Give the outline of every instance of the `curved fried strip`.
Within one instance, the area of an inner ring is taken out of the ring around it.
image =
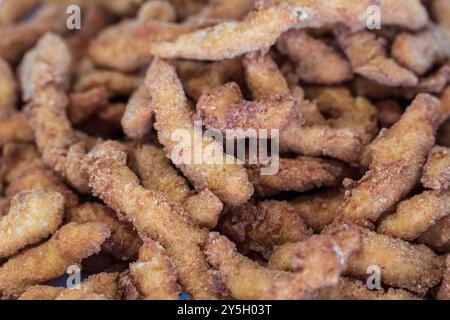
[[[386,39],[375,36],[377,35],[368,31],[363,31],[352,34],[348,30],[340,29],[337,33],[337,38],[342,49],[349,59],[354,72],[382,84],[395,87],[400,86],[412,86],[417,85],[418,81],[417,77],[410,71],[397,64],[394,60],[387,57],[386,46]]]
[[[197,112],[200,118],[204,119],[205,126],[209,129],[218,130],[225,132],[228,129],[241,129],[245,130],[250,129],[256,130],[261,129],[275,129],[282,130],[288,126],[296,107],[296,100],[289,96],[280,96],[274,95],[265,99],[256,101],[245,101],[239,87],[236,83],[232,82],[216,88],[200,97],[197,103]]]
[[[72,62],[71,55],[63,39],[58,36],[49,33],[40,39],[36,47],[27,53],[22,63],[20,72],[23,100],[30,101],[26,111],[29,122],[35,133],[36,143],[42,155],[44,162],[67,179],[69,183],[82,193],[89,192],[86,175],[78,165],[85,152],[83,143],[79,142],[77,137],[66,114],[68,99],[65,92],[69,84],[70,75],[69,74]]]
[[[444,273],[443,280],[442,282],[436,298],[439,300],[450,300],[450,256],[447,256],[446,260]]]
[[[186,24],[178,24],[159,21],[145,21],[144,20],[125,20],[124,21],[106,28],[91,42],[89,50],[89,56],[97,66],[107,67],[125,72],[132,72],[144,67],[150,63],[152,58],[150,50],[159,42],[172,40],[184,33],[191,32],[208,24],[207,22]]]
[[[272,252],[274,246],[294,242],[305,240],[311,236],[312,232],[306,226],[294,208],[286,202],[274,201],[265,201],[256,203],[248,203],[236,208],[229,208],[220,223],[220,229],[234,241],[245,249],[261,253],[268,258]]]
[[[177,274],[174,266],[170,258],[166,253],[164,249],[159,243],[150,240],[146,240],[139,251],[139,259],[135,262],[130,264],[129,268],[131,277],[134,281],[137,288],[145,300],[179,300],[180,288],[177,282]]]
[[[433,15],[436,19],[440,25],[444,26],[449,29],[450,29],[450,3],[446,0],[433,0],[431,4],[431,11]]]
[[[209,268],[200,247],[206,242],[206,232],[198,228],[188,219],[180,208],[168,202],[162,194],[145,189],[139,185],[138,179],[126,165],[126,154],[123,146],[115,142],[106,142],[95,148],[87,157],[85,165],[89,175],[90,184],[95,195],[99,196],[107,205],[125,216],[136,228],[142,236],[151,237],[162,244],[175,263],[183,287],[196,299],[207,299],[215,298],[215,294],[210,284]]]
[[[8,214],[0,220],[0,258],[4,258],[12,255],[28,245],[36,243],[57,231],[63,219],[64,199],[59,193],[53,192],[45,192],[40,190],[21,192],[12,198]]]
[[[261,196],[270,196],[285,191],[290,191],[303,192],[322,187],[333,187],[339,185],[341,181],[345,178],[348,172],[346,164],[335,161],[303,156],[300,156],[294,159],[279,158],[279,169],[277,173],[272,175],[263,175],[259,173],[262,166],[257,165],[249,166],[248,171],[249,177],[254,186],[256,193]]]
[[[94,88],[99,87],[103,87],[107,89],[109,96],[129,96],[133,91],[137,89],[142,81],[140,77],[132,75],[128,75],[117,71],[111,71],[95,70],[84,75],[77,79],[77,81],[74,85],[74,91],[85,91]]]
[[[72,208],[67,211],[66,217],[68,221],[80,223],[97,222],[105,224],[111,232],[111,236],[106,241],[103,245],[102,248],[105,252],[121,260],[125,261],[135,257],[142,243],[137,234],[133,229],[131,225],[127,223],[118,221],[116,217],[116,213],[111,209],[103,205],[95,203],[84,203],[78,207]]]
[[[192,114],[181,84],[172,65],[163,60],[154,60],[146,80],[154,108],[156,117],[155,127],[158,132],[158,139],[165,149],[167,155],[174,162],[181,162],[176,160],[174,152],[179,144],[174,142],[172,135],[183,130],[184,138],[191,142],[195,131],[192,119]],[[222,164],[198,164],[190,156],[189,160],[177,165],[198,191],[208,188],[227,204],[236,206],[245,203],[253,193],[253,188],[249,181],[245,169],[240,165],[231,156],[218,154]],[[206,147],[217,146],[216,142],[209,140],[202,139],[201,146],[195,146],[203,152]],[[193,142],[198,145],[198,140]]]
[[[352,70],[347,60],[331,46],[320,40],[313,37],[309,36],[307,32],[300,30],[290,30],[282,35],[277,42],[277,47],[281,52],[289,57],[296,65],[296,73],[300,79],[307,83],[324,84],[330,85],[350,80],[353,76]]]
[[[10,259],[0,267],[0,293],[3,298],[12,298],[17,297],[23,293],[28,287],[56,278],[64,274],[69,266],[74,264],[78,264],[84,259],[99,251],[102,244],[110,234],[109,230],[103,224],[95,223],[79,224],[71,223],[64,226],[48,241],[36,247],[29,249]],[[36,264],[39,264],[40,268],[36,268]]]
[[[28,124],[26,118],[22,112],[9,112],[0,116],[0,145],[11,142],[31,142],[34,140],[34,136],[33,131]]]
[[[414,35],[406,33],[402,33],[397,36],[392,46],[392,54],[396,61],[419,75],[423,75],[425,73],[437,62],[444,61],[450,57],[450,30],[446,28],[433,25],[421,32]]]
[[[375,290],[369,290],[366,284],[361,281],[344,277],[341,277],[337,285],[319,290],[315,299],[320,300],[415,300],[419,298],[405,290],[389,288],[388,290],[383,289]]]
[[[0,171],[4,172],[4,180],[7,184],[11,184],[27,169],[32,166],[37,167],[43,168],[44,164],[36,148],[33,144],[21,143],[23,144],[9,143],[2,146],[2,154],[1,167]]]
[[[422,168],[435,142],[435,132],[440,113],[440,104],[438,99],[426,94],[420,94],[405,112],[400,120],[390,129],[381,132],[377,139],[369,146],[370,160],[370,169],[351,191],[343,205],[341,213],[344,219],[365,226],[369,226],[384,212],[406,196],[421,178]]]
[[[32,165],[20,172],[14,179],[6,190],[6,195],[10,198],[21,192],[26,190],[41,189],[47,191],[56,192],[63,195],[65,208],[70,208],[78,206],[79,202],[78,197],[64,183],[60,177],[54,172],[45,168]]]
[[[381,128],[389,128],[391,127],[400,120],[403,113],[403,110],[400,105],[397,101],[392,99],[384,100],[375,103],[378,113],[378,122]]]
[[[381,7],[381,21],[383,25],[390,25],[399,26],[410,29],[415,30],[419,29],[423,27],[429,22],[427,10],[420,0],[383,0]]]
[[[0,113],[1,115],[12,112],[15,110],[17,103],[18,85],[12,70],[8,62],[0,58]]]
[[[425,188],[431,189],[437,192],[442,192],[450,188],[450,149],[443,147],[437,146],[432,149],[429,155],[427,162],[424,168],[424,174],[421,181]]]
[[[21,1],[11,0],[3,0],[0,5],[0,27],[11,25],[25,16],[39,3],[39,0],[25,0]]]
[[[227,20],[240,20],[246,16],[254,7],[256,0],[210,0],[208,4],[202,8],[202,10],[193,17],[196,18],[200,17],[204,18],[213,18]]]
[[[124,131],[127,136],[134,139],[141,138],[151,132],[154,114],[151,103],[151,101],[146,84],[144,83],[137,88],[131,96],[126,106],[125,112],[121,120],[121,124]]]
[[[370,266],[378,266],[381,270],[381,281],[386,284],[393,287],[405,289],[423,296],[428,290],[438,284],[442,278],[442,267],[441,259],[436,255],[427,246],[411,244],[402,240],[393,238],[366,230],[362,230],[362,248],[350,258],[348,267],[345,273],[363,280],[367,279],[367,268]]]
[[[377,230],[379,232],[393,237],[400,238],[405,240],[412,241],[417,238],[430,227],[434,225],[438,220],[450,214],[450,191],[439,193],[432,191],[425,191],[425,192],[402,202],[398,205],[396,213],[387,217],[387,218],[382,221]]]
[[[108,104],[108,90],[104,87],[94,87],[83,92],[77,92],[70,94],[69,99],[69,103],[67,111],[69,118],[72,124],[76,125],[81,123],[100,110],[106,108]]]
[[[344,200],[344,191],[339,189],[328,189],[312,195],[300,195],[288,203],[293,206],[298,214],[303,220],[307,226],[311,228],[316,232],[320,232],[327,226],[332,223],[339,213],[339,208],[342,204]]]

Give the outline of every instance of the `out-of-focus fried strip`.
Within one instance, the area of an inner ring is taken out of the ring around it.
[[[39,2],[39,0],[24,0],[20,1],[14,0],[5,0],[0,3],[0,27],[8,26],[19,20],[28,14]]]
[[[69,97],[69,103],[67,111],[70,120],[72,124],[78,124],[88,119],[92,115],[101,109],[105,108],[108,104],[108,89],[104,87],[94,87],[85,91],[72,93]]]
[[[133,229],[131,225],[127,223],[118,221],[113,210],[103,205],[95,203],[86,203],[68,210],[66,219],[71,222],[83,223],[92,222],[99,222],[105,224],[111,232],[111,236],[106,240],[102,247],[105,252],[117,258],[125,261],[131,258],[135,257],[142,243],[137,234]]]
[[[256,0],[210,0],[208,5],[204,6],[200,12],[193,17],[196,18],[201,17],[206,18],[212,18],[228,20],[240,20],[246,16],[253,8]]]
[[[418,82],[417,77],[410,71],[398,65],[394,60],[387,57],[386,48],[386,40],[383,38],[377,38],[376,34],[368,31],[363,31],[353,34],[344,29],[337,30],[337,38],[341,47],[349,59],[354,72],[382,84],[395,87],[400,86],[415,86]]]
[[[444,61],[450,57],[450,30],[446,28],[438,26],[431,26],[427,29],[417,34],[400,33],[396,38],[392,46],[392,54],[396,61],[419,75],[423,75],[425,73],[437,62]]]
[[[426,94],[420,94],[402,116],[401,120],[390,129],[383,131],[369,147],[370,169],[365,175],[349,193],[342,208],[342,215],[344,219],[365,226],[369,226],[378,219],[380,215],[407,195],[420,179],[422,172],[422,168],[435,142],[435,132],[440,113],[440,104],[438,99]]]
[[[130,274],[138,290],[145,300],[179,300],[180,288],[177,282],[177,274],[174,266],[170,258],[166,253],[164,249],[159,243],[150,240],[146,240],[139,251],[139,260],[129,265]]]
[[[16,107],[17,103],[18,85],[12,70],[8,62],[0,58],[0,115],[14,111]]]
[[[391,25],[398,26],[414,30],[420,29],[426,25],[429,22],[428,15],[426,8],[420,0],[383,0],[381,7],[381,11],[380,15],[382,24],[385,25]]]
[[[450,149],[444,147],[436,146],[431,151],[426,164],[424,168],[424,174],[421,180],[424,187],[440,192],[447,190],[450,186]]]
[[[44,168],[44,164],[36,148],[33,144],[21,143],[23,144],[9,143],[2,146],[2,159],[0,162],[0,171],[4,171],[4,177],[5,183],[10,184],[15,181],[18,176],[20,176],[23,171],[32,166]]]
[[[390,286],[397,288],[405,289],[423,296],[428,290],[438,284],[442,278],[442,262],[440,258],[431,251],[428,247],[421,245],[414,245],[402,240],[393,238],[362,229],[363,234],[362,239],[362,248],[350,258],[348,267],[345,274],[365,280],[367,276],[367,268],[370,266],[378,266],[381,270],[381,281]]]
[[[450,300],[450,256],[447,256],[445,266],[444,274],[442,282],[439,290],[437,294],[437,299],[442,300]]]
[[[176,9],[170,2],[157,0],[154,0],[146,2],[140,7],[137,16],[138,20],[149,21],[155,20],[158,21],[174,22],[177,18],[177,14]]]
[[[391,99],[387,100],[383,100],[375,103],[377,110],[378,124],[383,128],[388,128],[392,127],[395,123],[399,121],[403,113],[403,110],[400,105],[396,100]]]
[[[440,25],[442,25],[449,29],[450,29],[450,3],[446,0],[433,0],[431,4],[431,11],[434,16]]]
[[[450,249],[450,216],[447,215],[432,226],[419,237],[419,242],[425,244],[431,248],[437,251],[442,252],[448,252]]]
[[[23,113],[15,112],[12,112],[0,115],[0,145],[10,142],[31,142],[34,140],[34,136],[33,131],[28,124],[26,119]]]
[[[110,233],[105,225],[98,223],[93,223],[81,224],[71,223],[64,226],[48,241],[36,247],[29,249],[10,259],[0,267],[0,293],[3,298],[14,298],[19,296],[30,286],[54,279],[64,274],[69,266],[75,264],[79,264],[81,260],[95,253],[100,251],[101,244],[109,237]],[[35,268],[38,263],[39,268]]]
[[[142,83],[133,93],[128,101],[123,118],[121,120],[121,124],[124,131],[127,136],[135,139],[143,137],[151,131],[153,122],[154,113],[151,105],[151,101],[146,84]]]
[[[193,297],[199,299],[203,298],[210,299],[216,296],[210,283],[209,268],[200,246],[206,242],[206,232],[198,228],[189,220],[181,209],[167,201],[163,195],[154,191],[146,190],[139,184],[138,179],[126,165],[126,158],[125,147],[116,142],[107,142],[100,145],[90,152],[86,160],[85,165],[89,175],[89,179],[94,195],[99,196],[106,204],[117,212],[123,214],[136,228],[143,237],[151,237],[162,244],[174,262],[182,285]]]
[[[64,199],[59,193],[53,192],[46,192],[39,190],[21,192],[12,198],[8,214],[0,220],[0,258],[4,258],[12,255],[28,245],[36,243],[54,233],[62,222],[64,205]]]
[[[244,249],[262,253],[265,257],[269,257],[274,246],[294,242],[305,240],[311,236],[312,232],[306,226],[294,208],[286,202],[274,201],[257,202],[256,204],[248,203],[236,208],[229,208],[225,213],[220,223],[220,229],[240,246]]]
[[[343,82],[351,79],[353,75],[350,65],[346,59],[331,46],[322,41],[308,35],[307,32],[300,30],[290,30],[281,36],[277,43],[277,47],[283,54],[288,55],[290,59],[296,63],[296,73],[300,79],[308,83],[325,84],[329,85]]]
[[[116,71],[108,71],[96,70],[80,77],[74,85],[74,91],[85,91],[94,88],[99,87],[103,87],[107,89],[109,96],[129,96],[132,92],[138,88],[142,80],[139,76],[129,75]]]
[[[192,119],[192,114],[182,87],[174,68],[171,64],[163,60],[154,60],[146,80],[156,116],[155,128],[158,132],[158,140],[164,147],[167,155],[172,161],[177,162],[173,150],[178,146],[173,140],[172,134],[183,130],[185,140],[193,141],[194,135],[194,127]],[[227,204],[236,206],[245,203],[253,193],[253,188],[249,181],[245,169],[240,165],[236,164],[236,159],[224,154],[219,156],[222,164],[208,163],[197,164],[193,157],[189,157],[188,161],[184,161],[180,164],[176,163],[183,173],[193,184],[197,191],[208,188]],[[206,147],[217,146],[215,141],[202,139],[199,146],[194,146],[202,150]],[[198,140],[193,143],[199,144]],[[192,152],[192,148],[187,152]]]

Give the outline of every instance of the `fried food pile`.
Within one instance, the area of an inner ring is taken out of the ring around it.
[[[177,300],[183,292],[191,299],[295,299],[382,300],[450,299],[450,0],[147,0],[90,1],[32,0],[4,0],[0,2],[0,299],[43,300]],[[78,17],[66,8],[75,4],[81,11],[79,28],[71,28],[69,22]],[[72,287],[66,278],[76,269],[83,280]],[[251,149],[253,141],[267,144],[271,163],[261,151],[263,144]]]

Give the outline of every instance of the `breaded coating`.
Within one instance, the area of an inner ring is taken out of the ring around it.
[[[378,122],[381,128],[389,128],[399,121],[403,113],[403,110],[400,105],[397,101],[392,99],[384,100],[375,103],[376,108],[378,112],[377,111]]]
[[[202,8],[200,12],[194,15],[194,19],[199,17],[206,18],[213,18],[227,20],[240,20],[246,16],[254,7],[256,0],[210,0],[207,5]]]
[[[438,284],[442,278],[442,260],[427,247],[423,245],[417,245],[409,243],[400,239],[395,239],[385,235],[377,234],[368,230],[362,229],[362,246],[360,250],[351,257],[345,274],[364,280],[367,278],[367,268],[370,266],[378,266],[381,270],[381,281],[386,285],[407,290],[420,295],[425,295],[429,289]]]
[[[418,30],[425,26],[429,22],[427,10],[420,0],[383,0],[381,7],[381,19],[382,25],[389,25],[398,26],[409,29],[414,30]]]
[[[22,112],[8,112],[0,116],[0,145],[11,142],[30,142],[34,141],[34,136],[33,131],[30,127],[26,119],[26,118]]]
[[[442,192],[450,188],[450,149],[443,147],[437,146],[432,149],[430,153],[426,164],[424,168],[424,174],[421,180],[424,187],[430,189],[434,190],[437,192]]]
[[[274,246],[305,240],[311,236],[312,232],[305,224],[294,208],[286,202],[272,200],[255,203],[248,203],[239,207],[227,209],[223,217],[220,222],[220,230],[244,249],[261,253],[266,257],[270,256]]]
[[[36,148],[33,144],[23,143],[18,144],[14,143],[9,143],[2,146],[2,159],[0,162],[0,172],[4,172],[4,182],[8,184],[12,184],[25,170],[32,166],[37,167],[43,168],[44,164]]]
[[[418,75],[423,75],[435,64],[450,58],[450,30],[444,27],[431,25],[427,29],[416,34],[400,33],[396,38],[392,46],[392,54],[396,61],[400,64],[415,72]]]
[[[64,226],[48,241],[38,246],[22,252],[9,260],[0,267],[0,294],[3,299],[16,298],[22,294],[28,287],[54,279],[64,274],[69,266],[74,264],[78,264],[85,258],[99,251],[103,242],[109,237],[110,233],[105,225],[98,223],[93,223],[81,224],[71,223]]]
[[[290,191],[303,192],[314,189],[324,187],[331,187],[338,186],[348,173],[347,166],[343,163],[331,160],[303,156],[299,156],[295,159],[279,158],[279,169],[277,173],[272,175],[263,175],[259,173],[262,166],[258,165],[249,166],[248,171],[249,177],[255,188],[255,193],[261,196],[271,196],[284,191]]]
[[[433,0],[431,4],[431,11],[434,16],[440,25],[444,26],[449,29],[450,29],[450,3],[446,0]]]
[[[150,21],[154,20],[159,21],[173,22],[177,20],[177,14],[176,9],[170,2],[158,0],[151,0],[153,1],[148,1],[143,4],[139,9],[137,16],[138,19],[144,21]]]
[[[344,82],[350,80],[353,76],[352,68],[349,63],[336,49],[322,41],[311,36],[306,32],[302,30],[290,30],[282,35],[277,42],[277,47],[281,52],[289,57],[296,65],[296,73],[301,80],[308,83],[329,85]]]
[[[181,291],[177,281],[177,274],[174,265],[162,246],[158,243],[147,239],[139,251],[139,260],[129,265],[130,274],[139,292],[145,300],[178,300]]]
[[[209,129],[215,129],[224,132],[228,129],[252,129],[256,130],[261,129],[275,129],[282,130],[288,126],[290,122],[296,106],[296,100],[289,96],[284,96],[274,95],[263,100],[247,101],[245,100],[239,87],[236,83],[231,82],[216,88],[200,97],[196,106],[198,116],[204,120],[205,126]]]
[[[61,37],[49,33],[40,39],[36,47],[27,53],[22,62],[20,73],[23,100],[29,101],[26,112],[29,122],[35,133],[36,143],[45,163],[59,173],[74,187],[82,193],[89,192],[86,175],[79,166],[80,161],[84,155],[85,147],[83,143],[79,141],[66,114],[68,99],[65,92],[69,84],[69,74],[72,62],[71,56],[67,46]]]
[[[369,146],[370,169],[365,175],[348,194],[342,208],[341,213],[344,219],[363,226],[369,226],[378,219],[380,215],[405,197],[417,183],[422,175],[422,168],[435,142],[435,134],[437,122],[439,118],[440,104],[438,99],[426,94],[420,94],[407,109],[400,120],[391,128],[381,132],[377,139]]]
[[[363,31],[353,34],[343,28],[336,32],[339,43],[349,60],[353,69],[353,72],[367,78],[382,84],[395,87],[400,86],[415,86],[418,82],[418,78],[410,71],[400,66],[392,59],[387,56],[386,44],[386,40],[369,31]]]
[[[139,86],[142,80],[139,76],[125,74],[117,71],[95,70],[80,77],[74,85],[74,91],[85,91],[93,88],[102,87],[106,88],[109,97],[120,96],[128,96],[136,90]]]
[[[67,111],[68,116],[72,124],[76,125],[81,123],[87,119],[98,111],[107,107],[108,103],[108,89],[102,86],[100,87],[94,87],[85,91],[72,93],[69,97],[69,103]]]
[[[154,114],[151,103],[151,101],[146,84],[144,82],[136,89],[129,99],[123,116],[121,120],[121,124],[124,131],[127,136],[134,139],[141,138],[150,133],[152,129]]]
[[[35,13],[31,19],[11,25],[0,28],[0,56],[12,64],[17,63],[25,52],[34,46],[41,36],[48,32],[62,33],[67,32],[65,7],[54,5],[44,5]]]
[[[124,215],[135,227],[142,237],[150,237],[160,242],[173,260],[179,275],[180,282],[184,289],[196,299],[212,299],[216,297],[210,282],[209,267],[201,249],[206,240],[206,232],[198,228],[187,217],[180,207],[172,204],[160,193],[145,189],[139,185],[138,179],[126,165],[126,157],[125,148],[117,142],[105,142],[91,151],[86,160],[85,166],[89,175],[90,184],[94,194],[102,199],[106,204],[117,212]]]
[[[446,191],[442,193],[437,193],[434,191],[426,191],[421,194],[415,196],[400,203],[397,207],[397,212],[389,216],[381,222],[377,230],[380,233],[405,240],[412,241],[419,237],[424,232],[442,218],[450,214],[450,191]]]
[[[0,58],[0,116],[14,111],[16,107],[18,98],[17,96],[18,92],[18,85],[12,70],[8,62]]]
[[[23,294],[22,293],[18,299],[19,300],[53,300],[57,298],[64,290],[67,290],[63,287],[55,287],[44,285],[36,285],[29,287]]]
[[[366,285],[361,281],[344,277],[341,277],[337,285],[319,290],[316,297],[313,299],[320,300],[415,300],[419,298],[405,290],[389,288],[388,290],[383,289],[375,290],[369,290]]]
[[[303,220],[307,226],[311,228],[316,232],[320,232],[327,226],[332,223],[339,212],[339,208],[342,204],[344,200],[344,191],[337,188],[335,189],[327,189],[311,195],[301,195],[297,197],[289,203]]]
[[[450,300],[450,256],[447,256],[445,264],[445,267],[443,279],[439,290],[437,294],[437,299],[440,300]]]
[[[0,27],[8,26],[16,22],[21,19],[29,13],[39,2],[39,0],[24,0],[20,1],[14,0],[5,0],[0,3]]]
[[[419,242],[425,244],[429,247],[439,252],[448,252],[450,249],[450,216],[446,216],[437,222],[426,231],[418,238]]]
[[[174,163],[174,149],[178,144],[173,141],[172,134],[184,129],[185,138],[193,140],[195,131],[192,118],[192,114],[182,87],[174,68],[171,64],[163,60],[154,60],[146,80],[156,116],[155,128],[158,132],[158,140],[164,147],[167,155]],[[240,165],[236,164],[236,160],[229,155],[219,155],[222,164],[209,164],[204,161],[200,164],[196,164],[196,159],[191,158],[181,164],[177,164],[178,167],[194,186],[197,191],[208,188],[226,204],[236,206],[245,203],[253,195],[253,187],[249,181],[245,169]],[[215,141],[202,139],[200,148],[203,154],[205,147],[211,148],[218,145]],[[194,141],[195,145],[200,142]]]
[[[111,232],[111,236],[106,240],[102,247],[103,251],[113,256],[118,259],[125,261],[136,256],[142,242],[130,224],[124,222],[120,222],[117,218],[115,212],[111,209],[101,204],[88,202],[67,211],[66,219],[71,222],[83,223],[92,222],[97,222],[105,224]]]
[[[192,220],[196,222],[199,227],[208,229],[212,229],[217,226],[218,221],[223,209],[223,204],[217,196],[213,192],[208,189],[204,189],[197,194],[195,194],[187,198],[183,204],[186,212]]]
[[[190,32],[209,24],[206,22],[196,22],[185,24],[178,24],[160,21],[147,21],[135,19],[137,20],[126,20],[117,24],[107,27],[91,42],[89,50],[89,56],[95,64],[102,67],[106,67],[125,72],[132,72],[144,67],[150,63],[152,59],[152,55],[150,51],[158,42],[172,40],[184,33]]]
[[[78,206],[79,202],[77,195],[65,185],[60,176],[53,171],[37,166],[31,165],[19,173],[11,183],[6,190],[6,194],[8,197],[12,197],[21,192],[27,190],[41,189],[50,192],[56,192],[60,194],[64,197],[64,204],[65,208],[70,208]]]
[[[61,194],[54,192],[45,192],[41,190],[23,191],[12,198],[8,214],[0,220],[0,259],[11,256],[28,245],[36,243],[57,231],[63,219],[64,199]]]

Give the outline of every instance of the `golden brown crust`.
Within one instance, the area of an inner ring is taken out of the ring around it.
[[[146,84],[144,82],[135,90],[129,99],[123,116],[121,120],[121,124],[124,131],[127,136],[134,139],[141,138],[151,132],[154,114],[152,107],[151,101]]]
[[[432,149],[429,155],[427,162],[424,168],[424,174],[421,181],[425,188],[431,189],[437,192],[442,192],[448,189],[450,185],[450,149],[443,147],[437,146]]]

